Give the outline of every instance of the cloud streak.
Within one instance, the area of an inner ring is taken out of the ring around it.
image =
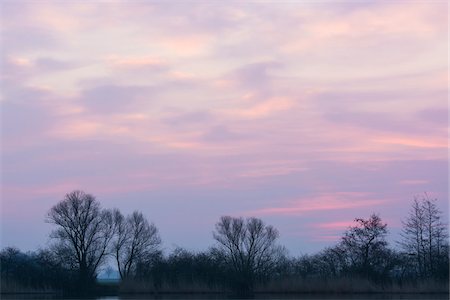
[[[287,232],[298,232],[289,226],[327,229],[318,225],[331,226],[376,210],[394,220],[414,194],[427,190],[443,200],[447,197],[448,173],[445,167],[448,163],[447,3],[416,3],[406,5],[384,1],[369,3],[340,2],[232,3],[179,3],[172,5],[157,2],[67,3],[18,1],[2,3],[2,52],[1,57],[2,193],[4,212],[14,212],[14,217],[3,214],[10,227],[25,221],[19,214],[22,206],[42,217],[50,204],[59,200],[66,189],[80,188],[104,198],[105,206],[115,205],[125,209],[129,206],[123,199],[133,199],[136,208],[152,213],[169,212],[174,203],[198,219],[205,217],[209,223],[190,229],[204,233],[194,244],[208,246],[210,230],[202,232],[224,213],[262,216]],[[160,218],[167,230],[169,243],[183,238],[167,220]],[[31,246],[35,241],[22,241],[5,231],[5,242]],[[301,244],[323,245],[309,236],[302,236]],[[290,247],[301,247],[293,240],[285,240]],[[178,222],[188,223],[190,218],[180,215]]]
[[[338,193],[318,195],[317,197],[290,201],[290,206],[273,207],[265,208],[247,213],[250,215],[301,215],[306,213],[332,210],[355,209],[363,207],[374,207],[387,201],[382,199],[371,199],[359,193],[343,193]]]

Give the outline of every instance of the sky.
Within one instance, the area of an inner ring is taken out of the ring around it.
[[[414,197],[426,193],[437,200],[446,221],[448,218],[448,1],[226,1],[7,1],[1,1],[1,246],[15,246],[26,251],[48,246],[52,225],[45,222],[46,213],[70,191],[80,189],[95,196],[104,208],[119,208],[125,215],[137,209],[159,228],[164,249],[168,251],[178,246],[201,251],[215,244],[211,233],[221,215],[256,217],[280,230],[280,242],[294,255],[314,252],[336,243],[355,217],[366,218],[377,212],[387,224],[393,246]]]

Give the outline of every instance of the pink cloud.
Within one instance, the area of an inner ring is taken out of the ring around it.
[[[298,17],[304,20],[304,24],[301,28],[307,38],[299,39],[293,39],[288,43],[282,43],[281,48],[288,53],[294,53],[300,51],[314,51],[332,43],[338,41],[347,40],[347,43],[351,43],[355,46],[363,46],[369,44],[375,45],[387,37],[392,36],[400,36],[405,39],[415,38],[424,39],[432,39],[444,30],[441,24],[446,23],[446,17],[445,8],[439,11],[434,4],[426,3],[418,3],[406,6],[402,3],[384,3],[381,5],[375,5],[367,9],[362,8],[348,11],[344,9],[344,14],[340,11],[331,9],[324,9],[321,17],[317,17],[313,10],[303,10]],[[345,8],[345,4],[341,4],[340,7]],[[370,36],[370,40],[365,39]]]
[[[186,208],[196,208],[191,215],[180,216],[179,222],[189,222],[188,218],[202,219],[201,213],[210,215],[236,211],[284,222],[289,219],[296,231],[304,226],[321,239],[335,239],[334,231],[345,230],[343,219],[374,208],[393,213],[415,189],[437,190],[443,196],[447,190],[445,166],[447,161],[447,12],[445,4],[413,3],[406,5],[382,1],[367,5],[339,3],[308,4],[300,2],[276,5],[257,3],[250,5],[206,5],[195,3],[177,5],[124,3],[99,4],[5,3],[4,24],[5,80],[2,148],[5,206],[19,212],[24,203],[37,203],[42,198],[57,201],[64,193],[78,187],[108,199],[118,198],[117,203],[130,196],[146,199],[149,194],[166,197],[161,207],[147,206],[144,201],[135,209],[171,209],[181,195]],[[314,225],[307,217],[326,217]],[[332,191],[367,191],[341,193]]]
[[[49,136],[58,137],[64,139],[80,139],[92,137],[96,136],[102,129],[102,124],[97,121],[79,120],[75,120],[73,121],[69,121],[57,128],[52,129],[48,134]]]
[[[159,38],[159,43],[167,52],[171,53],[177,57],[195,56],[205,54],[208,52],[211,47],[214,38],[212,35],[205,33],[198,33],[187,35],[178,35],[173,33],[170,35],[164,35]]]
[[[386,199],[370,199],[365,193],[345,192],[340,192],[332,194],[322,194],[316,197],[300,199],[299,200],[289,201],[289,205],[277,207],[270,207],[248,212],[249,215],[300,215],[312,212],[324,211],[328,211],[359,208],[364,207],[369,207],[379,205],[385,203]]]
[[[5,197],[11,196],[18,197],[24,199],[31,199],[36,197],[45,196],[55,195],[56,194],[63,195],[69,191],[77,188],[79,185],[78,183],[72,181],[66,182],[57,183],[46,185],[21,186],[13,185],[2,185],[2,195],[7,196]]]
[[[145,67],[162,68],[166,66],[166,63],[162,59],[149,56],[127,56],[111,55],[106,58],[106,62],[113,67],[126,69],[127,68],[132,69]]]
[[[301,172],[309,169],[305,167],[283,166],[274,166],[274,167],[245,171],[238,175],[239,177],[250,178],[268,177],[285,175],[297,172]]]
[[[261,118],[265,117],[291,109],[296,103],[292,100],[288,98],[282,97],[278,97],[274,98],[271,98],[267,100],[262,102],[246,108],[233,109],[223,112],[230,116],[236,116],[246,118]]]
[[[354,223],[353,221],[336,221],[338,222],[317,223],[312,226],[321,229],[341,230],[343,230],[355,224]]]
[[[373,140],[377,143],[391,145],[395,145],[411,147],[426,148],[448,148],[447,140],[443,137],[408,137],[400,136],[386,135],[382,136],[374,137]]]
[[[425,185],[429,183],[430,182],[429,180],[415,179],[410,179],[408,180],[401,180],[399,183],[403,185]]]
[[[335,15],[327,20],[324,20],[317,23],[313,23],[309,28],[313,35],[318,35],[322,37],[326,37],[342,35],[351,36],[365,36],[368,34],[398,34],[427,35],[432,34],[439,30],[439,26],[432,26],[434,25],[429,18],[436,15],[434,9],[430,4],[420,3],[422,4],[408,6],[396,4],[392,5],[382,5],[368,9],[361,9],[345,15],[345,19],[342,15]]]
[[[315,235],[311,237],[310,236],[311,241],[318,242],[336,242],[340,240],[342,236],[340,235],[322,235],[318,234],[320,235]]]

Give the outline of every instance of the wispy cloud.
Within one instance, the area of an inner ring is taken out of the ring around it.
[[[299,200],[289,201],[289,205],[285,206],[281,205],[277,207],[271,207],[249,212],[250,215],[301,215],[309,212],[313,212],[333,210],[352,209],[364,207],[373,207],[384,203],[387,200],[381,199],[372,199],[361,193],[347,192],[341,193],[326,194],[320,195],[316,197],[300,199]]]
[[[448,162],[447,3],[408,3],[382,1],[364,2],[211,3],[115,2],[108,3],[8,1],[2,4],[2,48],[0,77],[2,81],[2,191],[9,193],[3,206],[16,212],[26,206],[42,215],[45,211],[38,204],[42,196],[57,200],[61,191],[77,187],[104,194],[120,206],[120,199],[135,195],[147,199],[151,195],[162,198],[157,207],[151,205],[153,199],[139,202],[142,210],[169,209],[174,201],[188,209],[195,207],[194,217],[209,213],[211,220],[221,213],[243,212],[268,218],[281,226],[287,218],[300,227],[312,224],[297,216],[327,216],[330,225],[354,214],[376,208],[387,214],[394,214],[417,189],[434,191],[442,198],[447,197],[448,173],[445,167]],[[180,216],[180,222],[188,221],[188,216]]]

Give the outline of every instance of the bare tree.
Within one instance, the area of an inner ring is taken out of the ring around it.
[[[158,231],[154,224],[150,224],[145,218],[142,213],[136,211],[126,218],[117,210],[114,213],[114,221],[116,225],[116,236],[113,242],[113,251],[116,261],[119,273],[122,279],[129,277],[135,273],[137,264],[142,261],[145,257],[150,255],[156,251],[161,241]]]
[[[60,257],[65,257],[67,264],[78,272],[80,287],[87,288],[92,284],[95,279],[98,268],[103,264],[107,254],[108,246],[115,230],[111,211],[101,209],[99,202],[92,195],[79,191],[74,191],[66,194],[63,200],[51,208],[47,216],[47,222],[55,224],[57,226],[50,236],[56,240],[55,248]]]
[[[415,267],[419,276],[424,277],[428,277],[436,275],[444,270],[448,269],[448,238],[447,227],[442,220],[442,213],[438,208],[436,203],[438,199],[431,199],[425,192],[424,196],[415,196],[408,218],[403,223],[402,239],[400,245],[408,256],[415,262]]]
[[[384,254],[387,250],[387,243],[386,239],[387,231],[387,224],[383,223],[380,217],[376,214],[372,214],[369,219],[355,218],[356,225],[351,227],[345,232],[341,242],[341,246],[349,257],[351,266],[358,271],[368,277],[374,270],[376,263]]]
[[[277,256],[282,252],[282,248],[276,245],[276,241],[280,235],[274,227],[265,224],[260,219],[254,218],[249,218],[245,220],[242,218],[234,218],[224,215],[216,225],[216,230],[213,234],[214,238],[219,244],[220,249],[225,253],[227,259],[235,273],[235,278],[238,290],[243,293],[247,293],[252,291],[256,276],[268,273],[275,265]]]
[[[406,221],[402,221],[403,225],[403,230],[401,234],[403,239],[400,243],[401,246],[406,253],[407,254],[415,258],[416,264],[417,273],[421,276],[423,276],[425,272],[425,259],[424,254],[425,256],[424,237],[424,229],[425,217],[423,209],[418,198],[415,197],[408,217]]]

